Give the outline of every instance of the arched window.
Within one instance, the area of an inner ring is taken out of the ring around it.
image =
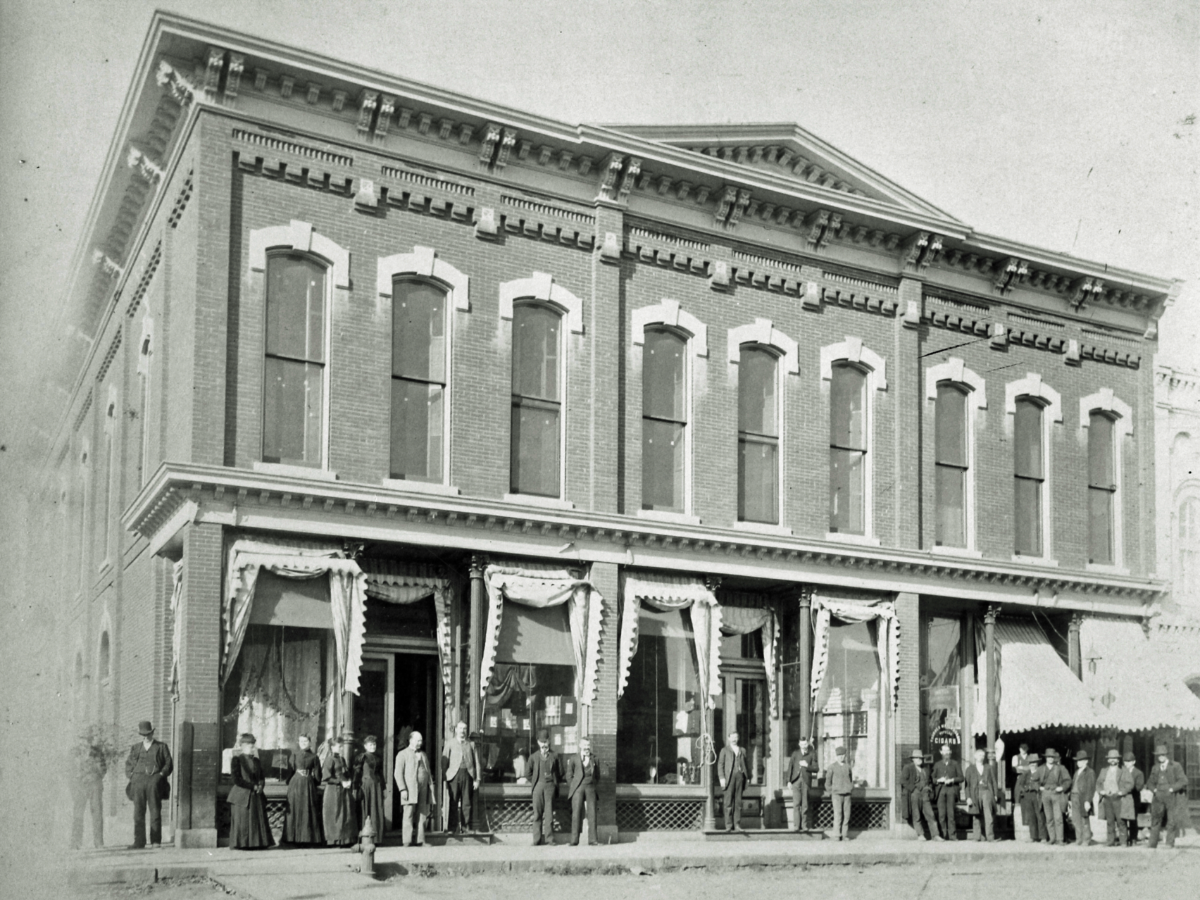
[[[866,518],[865,501],[868,439],[866,394],[868,373],[851,362],[841,361],[832,364],[830,402],[830,477],[829,504],[831,532],[866,535]]]
[[[1190,497],[1183,500],[1178,509],[1177,522],[1178,573],[1176,579],[1176,585],[1179,596],[1195,598],[1200,596],[1200,498]]]
[[[1089,559],[1091,563],[1110,565],[1115,562],[1115,537],[1114,532],[1117,484],[1114,460],[1114,420],[1105,412],[1093,411],[1089,416],[1088,455]]]
[[[266,325],[262,457],[264,462],[295,464],[318,467],[323,464],[326,383],[327,333],[326,267],[313,259],[294,253],[277,253],[268,256],[266,264]]]
[[[1043,419],[1044,409],[1040,403],[1029,397],[1019,397],[1015,401],[1014,446],[1014,470],[1015,484],[1014,507],[1014,549],[1016,554],[1035,557],[1044,556],[1043,518],[1043,493],[1046,479],[1045,470]]]
[[[396,278],[393,285],[390,478],[441,483],[444,477],[447,367],[447,293],[443,288],[413,278]]]
[[[642,509],[685,513],[687,504],[686,485],[688,409],[687,384],[687,340],[673,331],[663,328],[648,328],[644,331],[642,426]]]
[[[936,528],[935,541],[937,545],[964,548],[968,546],[968,482],[969,460],[967,392],[961,384],[943,381],[937,385],[935,417],[935,476]]]
[[[773,351],[758,345],[743,345],[740,354],[738,390],[738,520],[774,524],[779,523],[779,450],[778,357]]]
[[[562,487],[561,445],[562,437],[562,316],[559,311],[543,304],[521,303],[513,307],[512,398],[510,477],[511,493],[560,498]]]

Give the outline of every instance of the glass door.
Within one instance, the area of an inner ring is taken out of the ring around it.
[[[735,677],[736,712],[736,727],[741,745],[745,748],[750,776],[750,784],[755,786],[764,784],[766,768],[765,760],[768,742],[767,694],[765,677]]]

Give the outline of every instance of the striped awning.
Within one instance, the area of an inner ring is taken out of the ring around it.
[[[1083,686],[1089,695],[1098,719],[1107,727],[1124,732],[1171,728],[1187,730],[1200,729],[1200,699],[1184,684],[1185,666],[1197,659],[1183,648],[1170,646],[1167,642],[1148,640],[1138,620],[1084,618],[1080,631],[1080,643],[1083,659]]]

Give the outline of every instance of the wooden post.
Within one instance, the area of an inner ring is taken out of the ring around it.
[[[799,655],[800,729],[800,738],[812,739],[811,670],[812,666],[811,657],[812,646],[811,613],[813,592],[811,588],[803,588],[799,598]]]
[[[997,671],[996,672],[997,660],[995,636],[995,627],[999,606],[989,605],[986,610],[984,619],[985,627],[986,679],[986,708],[987,752],[989,756],[994,755],[998,733],[998,711],[996,685]]]
[[[486,557],[479,555],[473,555],[469,563],[470,583],[470,625],[469,630],[470,652],[469,705],[469,729],[471,733],[478,733],[482,730],[481,709],[482,690],[480,685],[483,644],[484,614],[484,590],[483,577],[486,566]]]

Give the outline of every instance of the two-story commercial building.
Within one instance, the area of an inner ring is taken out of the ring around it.
[[[222,758],[239,732],[252,731],[268,767],[305,732],[318,744],[344,728],[379,735],[388,759],[417,728],[434,752],[460,717],[478,735],[486,772],[478,826],[500,834],[527,828],[530,796],[520,781],[538,728],[566,753],[589,735],[604,766],[599,831],[605,840],[652,830],[699,830],[722,811],[710,795],[710,764],[733,729],[752,758],[746,824],[776,827],[787,820],[786,761],[801,735],[813,737],[823,766],[844,744],[858,784],[853,827],[891,828],[900,766],[914,747],[1081,746],[1153,727],[1134,718],[1113,721],[1083,680],[1080,632],[1093,619],[1138,636],[1155,600],[1154,365],[1157,320],[1175,283],[982,234],[795,125],[593,127],[569,125],[163,13],[154,17],[93,203],[58,329],[79,337],[46,368],[70,396],[46,455],[44,551],[56,570],[45,585],[66,626],[63,666],[78,695],[77,716],[127,727],[151,717],[176,751],[173,821],[181,844],[216,844],[224,819]]]

